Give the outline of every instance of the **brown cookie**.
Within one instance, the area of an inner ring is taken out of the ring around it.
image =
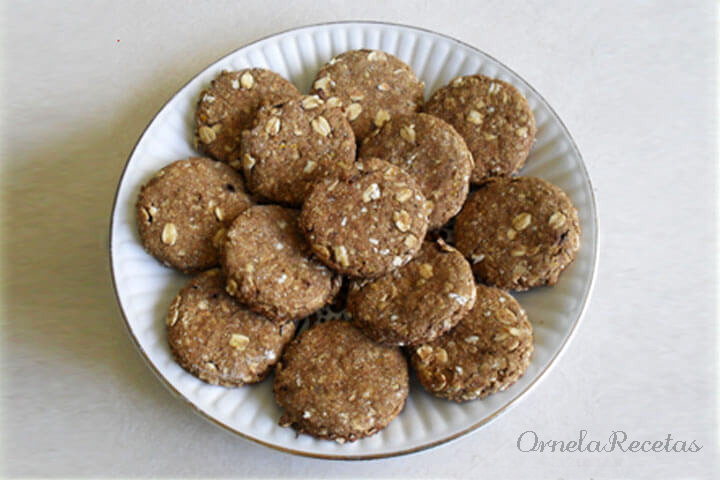
[[[241,140],[241,132],[252,127],[257,111],[262,104],[279,104],[301,95],[294,85],[276,73],[265,69],[254,68],[230,72],[224,71],[211,83],[210,87],[202,92],[199,99],[195,118],[196,125],[195,140],[197,149],[208,155],[230,164],[237,169],[241,168],[239,147]]]
[[[335,107],[329,107],[318,96],[304,96],[275,107],[264,107],[258,111],[256,125],[253,129],[243,132],[241,148],[243,168],[248,189],[264,199],[296,206],[301,205],[314,180],[326,176],[336,176],[349,171],[355,162],[356,148],[354,134],[342,111]]]
[[[222,235],[221,230],[231,223],[238,214],[253,204],[244,190],[242,177],[229,166],[206,158],[191,158],[172,163],[161,170],[141,189],[136,206],[136,214],[139,232],[143,245],[148,252],[166,265],[189,273],[201,271],[217,265],[219,261],[218,242]]]
[[[342,278],[311,257],[310,249],[297,225],[298,211],[271,205],[258,205],[250,208],[238,216],[228,231],[224,250],[223,267],[227,275],[226,291],[253,310],[278,322],[300,319],[312,313],[330,302],[340,287]]]
[[[317,324],[302,333],[290,344],[277,367],[274,382],[275,400],[285,412],[279,423],[319,438],[333,439],[341,443],[372,435],[387,426],[403,409],[408,393],[408,372],[406,360],[398,348],[380,346],[371,341],[349,322],[337,320]]]
[[[319,71],[313,84],[311,93],[316,94],[333,105],[342,106],[353,129],[356,138],[359,142],[374,129],[378,128],[395,115],[416,112],[423,101],[423,83],[419,81],[410,67],[396,57],[381,51],[364,49],[345,52],[333,58]]]
[[[363,141],[360,151],[360,158],[378,157],[398,166],[414,176],[427,199],[432,202],[433,208],[430,218],[430,229],[440,228],[459,212],[468,194],[470,175],[473,169],[473,159],[462,137],[446,122],[436,117],[421,113],[395,116],[380,129],[375,131]]]
[[[500,80],[480,75],[472,75],[457,78],[435,92],[425,105],[424,111],[443,119],[452,125],[464,139],[474,158],[475,164],[471,179],[472,183],[481,183],[489,177],[510,175],[520,170],[526,161],[534,139],[536,131],[534,116],[524,96],[513,86]]]
[[[376,277],[407,263],[418,251],[427,231],[429,206],[412,176],[401,169],[384,161],[372,158],[357,162],[358,173],[346,179],[325,179],[317,183],[303,205],[300,224],[316,256],[327,265],[344,274],[359,277]]]
[[[174,357],[181,367],[207,383],[231,387],[260,382],[265,378],[279,359],[286,344],[293,338],[295,327],[293,323],[277,324],[246,309],[224,291],[225,280],[218,268],[200,274],[191,280],[177,295],[171,305],[166,320],[168,342]]]
[[[423,387],[434,395],[459,402],[480,398],[505,389],[517,381],[527,369],[534,349],[532,327],[524,310],[514,298],[499,289],[478,285],[476,305],[451,331],[436,340],[412,349],[411,362]]]
[[[533,177],[493,178],[471,196],[456,219],[454,229],[456,247],[470,260],[474,271],[484,283],[511,290],[525,290],[538,286],[555,284],[564,268],[572,262],[579,247],[580,227],[577,211],[566,194],[559,188],[542,179]]]
[[[356,280],[351,284],[348,302],[348,310],[354,322],[367,336],[380,343],[388,345],[413,345],[431,341],[454,326],[474,306],[476,290],[471,267],[461,253],[440,240],[436,242],[424,242],[418,256],[404,266],[382,277],[372,280]]]

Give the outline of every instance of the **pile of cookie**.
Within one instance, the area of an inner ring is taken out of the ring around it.
[[[163,168],[141,189],[137,203],[138,232],[147,251],[166,265],[194,276],[172,302],[167,317],[167,338],[174,357],[184,369],[206,382],[232,388],[261,381],[274,370],[274,397],[285,413],[279,422],[316,437],[345,442],[377,433],[402,411],[409,391],[409,362],[423,387],[433,395],[455,401],[478,399],[508,387],[525,372],[533,351],[532,327],[523,308],[507,293],[555,283],[578,249],[580,229],[577,212],[564,192],[540,178],[512,176],[525,164],[536,132],[533,114],[525,98],[510,84],[480,75],[458,77],[423,101],[423,84],[408,65],[391,55],[377,50],[353,50],[334,57],[319,71],[308,96],[276,73],[257,68],[221,73],[201,95],[196,112],[196,148],[207,157],[180,160]],[[311,326],[296,335],[297,324],[330,304],[349,318],[307,323]]]

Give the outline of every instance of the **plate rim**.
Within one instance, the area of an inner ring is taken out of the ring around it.
[[[176,397],[191,407],[191,411],[215,425],[244,439],[280,452],[306,457],[329,460],[373,460],[395,457],[417,453],[454,441],[490,423],[502,414],[507,412],[523,400],[531,390],[535,388],[560,358],[575,335],[581,322],[585,316],[595,284],[599,257],[599,226],[597,202],[591,178],[581,152],[569,130],[550,103],[523,77],[493,56],[481,49],[449,35],[426,28],[401,23],[369,20],[343,20],[302,25],[269,34],[240,46],[220,56],[198,71],[171,95],[151,118],[137,139],[126,160],[116,186],[110,217],[108,245],[111,280],[114,297],[119,308],[126,332],[145,363],[162,384]],[[244,432],[238,430],[222,422],[205,412],[173,386],[152,362],[132,330],[118,292],[114,265],[113,234],[119,195],[131,159],[150,127],[170,103],[196,78],[217,62],[246,48],[274,37],[297,31],[319,27],[345,25],[383,26],[413,30],[438,36],[484,55],[522,80],[525,84],[547,107],[551,114],[558,121],[572,148],[578,156],[583,174],[588,183],[592,208],[593,232],[592,265],[590,279],[584,291],[580,312],[558,350],[532,381],[511,400],[490,415],[460,431],[434,441],[410,448],[397,450],[385,453],[346,455],[325,454],[293,449],[270,443]]]

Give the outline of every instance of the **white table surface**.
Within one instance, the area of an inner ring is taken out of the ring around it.
[[[5,476],[117,477],[544,478],[710,478],[717,474],[718,364],[716,309],[717,75],[717,6],[713,2],[577,1],[487,2],[275,1],[103,2],[6,1],[0,5],[0,109],[2,223],[1,290],[0,472]],[[385,20],[424,27],[456,37],[492,54],[528,80],[556,109],[576,139],[590,171],[599,204],[601,253],[595,293],[578,333],[554,369],[521,403],[490,425],[448,445],[416,455],[380,461],[348,463],[294,457],[252,444],[211,425],[169,394],[146,367],[125,334],[110,285],[107,248],[108,221],[116,183],[131,148],[156,111],[187,80],[213,60],[250,41],[294,26],[343,19]],[[588,439],[605,440],[613,430],[624,430],[632,440],[695,440],[704,448],[698,453],[522,453],[515,446],[520,433],[533,429],[543,440],[571,440],[587,429]]]

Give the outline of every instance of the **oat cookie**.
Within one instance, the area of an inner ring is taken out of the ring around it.
[[[290,344],[277,367],[274,382],[275,399],[284,411],[280,424],[319,438],[332,439],[342,443],[371,435],[386,427],[403,409],[409,391],[407,362],[398,347],[386,347],[375,344],[348,321],[333,320],[317,324],[302,333]]]
[[[224,234],[220,231],[227,227],[238,214],[253,204],[244,190],[242,177],[229,166],[206,158],[191,158],[172,163],[161,170],[141,189],[136,206],[136,214],[139,232],[143,245],[148,252],[166,265],[189,273],[201,271],[217,265],[219,261],[218,240]]]
[[[423,387],[434,395],[459,402],[480,398],[505,389],[517,381],[527,369],[534,349],[532,327],[524,310],[514,298],[499,289],[478,285],[476,305],[451,331],[434,341],[414,348],[411,355],[411,362]]]
[[[471,262],[473,270],[484,283],[511,290],[525,290],[538,286],[555,284],[564,268],[572,262],[579,247],[580,227],[577,211],[566,194],[559,188],[540,178],[528,177],[492,179],[471,196],[456,219],[454,229],[456,246]]]
[[[434,93],[425,106],[424,111],[448,122],[463,136],[474,158],[475,164],[471,179],[472,183],[481,183],[489,177],[510,175],[517,172],[524,165],[532,145],[536,131],[534,116],[524,96],[513,86],[505,82],[481,75],[472,75],[457,78]]]
[[[401,169],[382,160],[372,158],[356,162],[357,173],[346,179],[327,178],[317,183],[303,204],[300,224],[315,254],[322,262],[341,273],[358,277],[376,277],[405,264],[419,251],[427,230],[430,208],[413,177]]]
[[[374,128],[378,128],[395,115],[416,112],[423,101],[423,84],[408,65],[392,55],[376,50],[353,50],[341,54],[330,60],[318,73],[312,87],[312,93],[317,94],[329,103],[342,106],[352,127],[358,142],[368,135]]]
[[[360,150],[360,158],[378,157],[399,166],[415,177],[425,196],[433,205],[429,228],[434,229],[441,227],[459,212],[468,194],[470,175],[473,169],[473,159],[462,137],[446,122],[436,117],[422,113],[405,115],[397,115],[365,139]]]
[[[379,343],[389,345],[412,345],[431,341],[454,326],[474,305],[476,292],[474,279],[470,265],[460,252],[440,240],[436,242],[424,242],[418,256],[404,266],[382,277],[372,280],[355,280],[351,284],[347,307],[354,322],[368,336]]]
[[[241,140],[241,132],[251,127],[258,108],[264,104],[274,105],[285,102],[301,95],[296,87],[278,74],[266,69],[253,68],[233,72],[223,71],[200,96],[197,106],[195,119],[196,125],[195,140],[197,148],[202,152],[216,159],[230,164],[237,169],[241,168],[239,147]]]
[[[256,195],[267,200],[297,206],[301,205],[315,179],[325,176],[336,176],[350,171],[355,161],[356,149],[354,134],[341,109],[329,106],[317,96],[304,96],[274,107],[264,107],[259,110],[256,119],[256,127],[242,133],[241,155],[247,188]]]
[[[299,319],[312,313],[331,301],[340,288],[341,278],[329,269],[311,257],[310,249],[297,225],[298,211],[273,205],[260,205],[252,207],[239,215],[228,231],[222,263],[227,276],[226,291],[238,299],[252,310],[279,322]]]
[[[262,316],[250,311],[224,292],[225,280],[218,268],[200,274],[194,278],[181,290],[172,303],[166,321],[168,343],[175,359],[184,369],[207,383],[231,387],[260,382],[265,378],[279,359],[284,347],[293,337],[295,328],[293,323],[277,324]]]

